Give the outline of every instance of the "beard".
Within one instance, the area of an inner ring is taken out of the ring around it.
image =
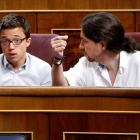
[[[86,55],[86,59],[90,62],[94,62],[96,60],[91,59],[90,57]]]
[[[98,60],[101,60],[102,52],[97,55],[93,57],[91,57],[85,54],[86,59],[90,62],[101,62]]]

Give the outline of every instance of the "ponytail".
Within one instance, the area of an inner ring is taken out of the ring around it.
[[[124,40],[122,47],[123,45],[123,50],[129,53],[133,53],[138,50],[140,50],[140,44],[137,43],[133,37],[129,36],[126,36],[125,35]]]

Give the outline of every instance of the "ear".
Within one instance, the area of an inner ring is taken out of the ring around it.
[[[27,46],[28,48],[31,42],[31,38],[29,38],[25,41],[27,42]]]
[[[106,50],[107,47],[105,42],[104,41],[100,41],[100,43],[102,51]]]

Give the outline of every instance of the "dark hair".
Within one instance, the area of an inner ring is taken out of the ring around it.
[[[27,20],[23,17],[19,15],[13,13],[8,15],[7,15],[3,17],[0,21],[0,31],[3,29],[13,29],[17,27],[21,27],[22,28],[24,33],[27,39],[28,38],[30,37],[30,25]]]
[[[139,49],[139,46],[133,38],[129,36],[130,37],[125,37],[125,33],[124,28],[120,21],[119,22],[118,18],[111,14],[106,12],[101,12],[97,13],[91,14],[83,18],[81,25],[83,32],[87,38],[91,39],[92,40],[97,43],[97,42],[102,41],[103,41],[106,43],[108,51],[109,50],[118,53],[123,50],[124,50],[127,52],[134,52]]]

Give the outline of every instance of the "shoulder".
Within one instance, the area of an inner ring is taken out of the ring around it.
[[[82,64],[87,63],[87,60],[85,56],[83,58],[82,56],[79,60],[79,63],[84,63]]]
[[[138,50],[137,52],[130,54],[128,55],[130,55],[132,60],[137,61],[138,60],[140,64],[140,52]]]
[[[27,52],[27,56],[29,60],[29,64],[30,63],[36,66],[36,67],[38,66],[41,67],[39,66],[44,67],[46,67],[44,66],[50,67],[50,64],[46,62],[43,60],[42,60],[39,58],[28,53]]]
[[[94,68],[96,68],[98,64],[97,62],[89,62],[85,56],[83,57],[81,57],[76,65],[72,68],[69,69],[72,70],[76,70],[76,69],[81,71],[85,71],[85,69]]]
[[[140,52],[138,51],[134,53],[128,53],[128,57],[129,63],[131,65],[135,64],[134,65],[140,66]]]
[[[140,51],[136,51],[137,52],[131,54],[133,55],[131,56],[138,57],[140,58]]]

